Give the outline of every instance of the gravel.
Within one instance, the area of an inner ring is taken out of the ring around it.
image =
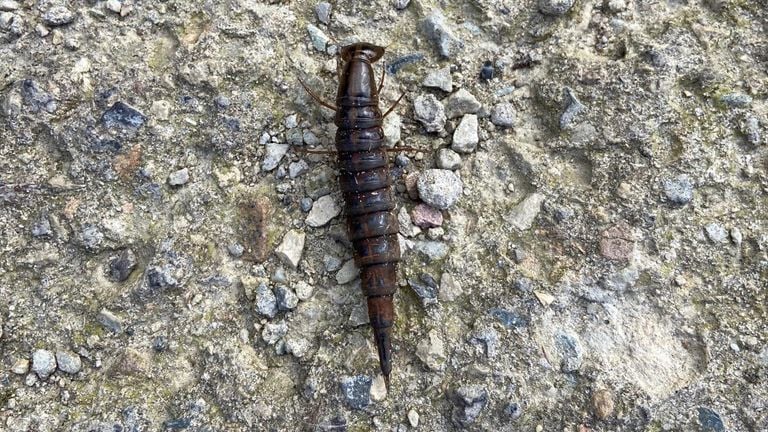
[[[277,301],[278,309],[282,311],[291,310],[295,309],[298,305],[299,299],[295,293],[289,288],[281,285],[276,287],[275,292],[275,296]]]
[[[469,153],[474,152],[479,142],[478,131],[478,120],[476,115],[468,114],[463,116],[460,122],[454,132],[451,148],[458,153]]]
[[[351,259],[346,261],[337,273],[335,277],[338,284],[345,284],[353,281],[358,278],[359,274],[359,270],[355,264],[354,259]]]
[[[275,252],[278,257],[285,263],[295,269],[297,268],[303,253],[306,235],[303,232],[295,230],[290,230],[285,235],[281,243],[277,248]]]
[[[446,66],[446,67],[432,71],[426,76],[422,82],[422,85],[426,87],[438,88],[446,92],[452,91],[453,85],[452,77],[450,67]]]
[[[57,351],[55,356],[57,365],[59,370],[66,373],[71,374],[76,374],[80,372],[82,368],[82,362],[80,357],[78,354],[68,351]]]
[[[74,12],[67,8],[63,6],[53,6],[44,13],[41,18],[45,24],[54,27],[59,26],[63,26],[71,23],[74,21],[76,16]]]
[[[436,160],[436,164],[438,168],[446,170],[455,170],[461,168],[461,156],[453,150],[445,148],[438,149]]]
[[[414,100],[414,116],[424,127],[426,132],[435,133],[443,132],[447,119],[443,105],[434,95],[428,94],[419,96]]]
[[[42,381],[46,379],[55,372],[57,366],[55,357],[53,352],[43,349],[34,350],[32,357],[32,372],[33,370]]]
[[[713,222],[708,224],[704,228],[705,232],[710,241],[714,243],[726,243],[728,240],[728,232],[721,224]]]
[[[495,125],[504,128],[510,128],[514,127],[516,118],[516,111],[514,107],[511,103],[505,102],[504,103],[500,103],[494,106],[491,112],[491,122]]]
[[[262,330],[261,336],[263,341],[269,345],[273,345],[275,344],[286,335],[288,331],[288,327],[286,321],[280,321],[276,323],[266,323]]]
[[[475,96],[465,89],[462,88],[449,96],[444,101],[446,116],[450,119],[461,117],[467,114],[473,114],[478,112],[482,106]]]
[[[560,117],[559,123],[560,129],[565,130],[573,127],[577,119],[587,108],[580,102],[571,88],[566,87],[563,91],[563,94],[565,109]]]
[[[486,389],[478,385],[459,387],[452,396],[452,401],[454,405],[452,415],[452,419],[455,424],[460,427],[468,427],[476,421],[488,403],[488,393]]]
[[[370,403],[370,391],[372,383],[372,379],[370,377],[363,375],[357,375],[355,376],[346,376],[341,379],[340,384],[341,391],[345,404],[352,409],[359,410],[367,407]]]
[[[463,191],[463,185],[461,180],[451,170],[431,169],[426,171],[419,176],[417,185],[420,198],[426,203],[433,207],[442,210],[446,210],[454,206],[457,202]]]
[[[328,25],[330,23],[330,19],[332,8],[331,4],[327,2],[319,2],[315,7],[315,12],[319,21],[324,24]]]
[[[278,165],[287,152],[289,147],[289,144],[280,144],[270,143],[266,145],[266,154],[263,160],[261,165],[262,171],[267,172],[274,170]]]
[[[255,305],[258,313],[270,319],[276,317],[278,310],[277,299],[274,293],[266,283],[262,282],[257,286],[255,293]]]
[[[329,195],[325,195],[315,201],[305,221],[306,224],[311,227],[320,227],[325,225],[341,213],[341,208],[337,203],[335,199]]]
[[[463,42],[455,36],[442,12],[438,9],[433,9],[429,15],[422,21],[422,29],[426,35],[436,46],[440,55],[445,58],[455,57],[463,48]]]
[[[180,186],[186,184],[190,178],[188,168],[184,168],[170,173],[167,179],[168,184],[172,186]]]
[[[138,264],[137,258],[131,249],[125,249],[118,255],[110,260],[109,267],[109,277],[112,281],[119,282],[125,282],[136,268]]]
[[[693,192],[694,190],[693,183],[689,176],[683,174],[671,179],[665,180],[663,186],[665,195],[668,201],[674,204],[683,205],[690,203],[693,199]]]
[[[539,0],[538,5],[539,9],[543,14],[553,16],[561,16],[567,13],[575,3],[575,0]]]

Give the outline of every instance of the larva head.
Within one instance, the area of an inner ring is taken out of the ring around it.
[[[364,42],[360,42],[358,43],[351,44],[342,48],[340,54],[343,61],[348,62],[354,60],[361,60],[373,63],[382,57],[385,51],[383,47]]]

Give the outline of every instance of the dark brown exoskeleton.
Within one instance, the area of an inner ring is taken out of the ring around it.
[[[344,196],[349,236],[354,248],[355,261],[360,271],[362,289],[367,299],[368,313],[378,351],[381,370],[388,388],[392,361],[391,346],[394,317],[393,296],[397,289],[397,264],[400,259],[400,252],[397,234],[399,230],[397,219],[393,212],[395,206],[390,195],[391,182],[386,151],[384,147],[383,119],[392,109],[382,116],[379,106],[378,96],[381,84],[376,87],[372,65],[384,55],[384,48],[367,43],[355,43],[342,48],[340,54],[343,64],[340,72],[336,106],[322,101],[302,83],[309,94],[321,104],[336,111],[334,122],[338,128],[335,140],[340,171],[339,182]]]

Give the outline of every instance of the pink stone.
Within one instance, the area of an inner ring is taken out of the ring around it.
[[[411,215],[413,224],[422,228],[428,228],[441,226],[443,222],[443,216],[441,211],[425,204],[418,204],[412,211]]]
[[[632,233],[632,228],[624,222],[621,222],[616,225],[604,231],[600,243],[600,254],[609,259],[621,261],[629,260],[632,254],[634,247],[634,239]]]

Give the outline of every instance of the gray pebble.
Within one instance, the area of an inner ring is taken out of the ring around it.
[[[539,0],[538,7],[541,12],[546,15],[555,16],[559,16],[563,15],[569,11],[574,4],[576,0]]]
[[[442,103],[432,94],[418,96],[414,102],[414,116],[424,127],[427,132],[434,133],[443,132],[447,118],[445,114],[445,110]]]
[[[455,205],[463,191],[463,185],[461,179],[451,171],[439,169],[430,169],[420,175],[417,182],[417,186],[421,200],[435,208],[442,210],[448,209]]]
[[[462,117],[462,119],[456,128],[454,132],[451,148],[455,151],[461,153],[470,153],[474,151],[479,143],[478,128],[478,120],[476,115],[472,114],[467,114]]]
[[[569,207],[565,206],[558,206],[554,211],[554,215],[556,222],[560,223],[564,222],[574,217],[575,213],[573,209]]]
[[[309,166],[307,162],[302,159],[296,162],[292,162],[289,166],[288,171],[290,179],[293,179],[309,171]]]
[[[439,290],[437,285],[431,277],[429,278],[423,278],[420,280],[412,279],[408,279],[408,283],[409,285],[421,300],[423,305],[426,306],[438,303],[438,296]]]
[[[372,385],[372,381],[370,377],[363,375],[357,375],[355,376],[347,376],[342,378],[340,384],[342,394],[345,402],[349,408],[357,410],[362,409],[370,404],[370,389]]]
[[[323,258],[324,267],[327,272],[332,272],[336,271],[340,269],[342,265],[342,261],[338,257],[331,255],[325,255]]]
[[[319,2],[315,7],[315,12],[319,21],[324,24],[328,25],[330,21],[330,17],[332,8],[331,4],[327,2]]]
[[[307,213],[312,209],[313,205],[313,201],[312,199],[308,197],[303,197],[299,202],[299,204],[301,211]]]
[[[117,256],[110,261],[109,268],[109,277],[112,281],[121,282],[127,280],[138,264],[137,259],[134,253],[131,249],[125,249]]]
[[[304,301],[309,299],[312,295],[314,290],[313,286],[304,281],[300,281],[295,284],[294,289],[296,295],[300,300]]]
[[[715,223],[710,223],[705,226],[705,232],[708,238],[714,243],[724,243],[728,241],[728,234],[725,228],[721,224]]]
[[[453,422],[458,426],[463,427],[467,427],[475,422],[487,404],[488,400],[488,393],[486,389],[478,385],[471,385],[462,387],[455,391],[451,398],[454,405],[452,416]]]
[[[529,324],[529,320],[519,314],[515,313],[515,312],[500,308],[491,308],[489,311],[490,315],[499,320],[504,327],[509,328],[525,327]]]
[[[297,358],[302,358],[308,352],[310,347],[310,343],[307,339],[303,338],[292,338],[288,337],[290,338],[286,338],[285,345],[285,351],[290,354]]]
[[[449,118],[457,118],[467,114],[477,113],[482,107],[481,103],[468,91],[463,88],[447,97],[444,102],[446,115]]]
[[[274,272],[271,278],[272,283],[273,282],[280,283],[286,283],[288,279],[287,276],[285,269],[282,267],[277,267]]]
[[[437,45],[439,54],[446,58],[456,55],[463,47],[463,42],[454,35],[447,24],[444,16],[439,9],[433,9],[429,16],[422,22],[422,28],[429,39]]]
[[[739,228],[735,227],[732,227],[730,231],[731,242],[732,241],[734,245],[739,246],[742,244],[743,238],[742,234]]]
[[[278,285],[275,290],[275,295],[277,303],[279,310],[292,310],[296,308],[298,304],[299,300],[295,293],[289,288],[282,285]]]
[[[21,94],[26,105],[29,106],[29,110],[34,113],[41,111],[45,111],[49,113],[55,112],[57,108],[57,104],[52,95],[42,89],[36,81],[29,79],[22,80],[21,89]]]
[[[514,106],[510,103],[504,102],[496,105],[492,108],[491,115],[491,122],[495,125],[504,128],[513,128],[516,117],[516,112]]]
[[[338,284],[345,284],[351,282],[357,278],[359,274],[359,270],[355,264],[354,259],[351,259],[346,261],[339,271],[337,273],[335,277]]]
[[[174,275],[174,269],[169,263],[164,265],[156,265],[152,266],[147,269],[147,283],[150,289],[157,290],[177,286],[179,282]]]
[[[421,84],[426,87],[439,88],[446,92],[451,92],[453,87],[451,71],[449,66],[430,72],[425,78]]]
[[[436,160],[436,164],[440,169],[451,170],[455,170],[461,167],[461,158],[459,154],[452,150],[447,148],[442,148],[438,150]]]
[[[523,413],[523,408],[519,403],[515,402],[510,402],[504,409],[505,414],[507,414],[513,421],[521,417]]]
[[[395,165],[398,167],[402,168],[407,167],[410,163],[410,159],[406,156],[402,154],[398,154],[395,158]]]
[[[185,184],[190,180],[189,171],[187,168],[184,168],[170,173],[167,179],[168,184],[172,186],[180,186]]]
[[[326,195],[319,198],[314,204],[305,221],[306,224],[311,227],[320,227],[329,223],[330,221],[341,213],[341,208],[336,201],[330,195]]]
[[[469,342],[473,344],[479,344],[483,346],[486,357],[493,358],[497,355],[497,349],[499,341],[499,336],[497,331],[491,328],[483,328],[473,333],[469,338]]]
[[[56,360],[53,352],[47,350],[39,349],[34,352],[32,358],[32,369],[40,379],[45,380],[56,370]]]
[[[522,277],[515,280],[514,284],[514,288],[521,293],[528,294],[534,291],[534,283],[530,278]]]
[[[701,432],[725,432],[726,430],[724,423],[720,415],[715,411],[707,407],[698,407],[697,410],[698,415],[697,417]]]
[[[289,115],[285,117],[284,122],[284,126],[288,129],[293,129],[297,127],[298,125],[298,115],[294,113]]]
[[[97,321],[109,330],[114,333],[118,333],[122,332],[122,320],[112,312],[106,309],[102,309],[99,313],[97,317]]]
[[[32,236],[37,237],[44,237],[52,235],[51,225],[47,215],[44,215],[33,227],[31,231]]]
[[[559,123],[560,129],[565,130],[572,126],[579,114],[586,110],[586,108],[577,98],[572,89],[566,87],[563,92],[565,103],[565,109],[560,118]]]
[[[266,154],[263,160],[261,165],[262,171],[267,172],[274,170],[278,165],[287,152],[289,148],[289,144],[282,144],[270,143],[266,145]]]
[[[230,99],[227,97],[223,95],[218,95],[214,98],[214,102],[216,106],[219,110],[225,110],[230,107],[231,103]]]
[[[272,291],[266,283],[262,282],[258,286],[255,294],[256,308],[259,313],[271,319],[275,317],[278,311],[277,303],[277,299]]]
[[[742,128],[742,132],[745,136],[747,141],[748,142],[753,145],[757,145],[761,142],[760,128],[760,124],[758,118],[754,116],[748,116],[744,122]]]
[[[441,242],[435,241],[415,241],[413,247],[414,250],[426,257],[428,262],[438,261],[443,259],[449,254],[449,249],[447,245]]]
[[[555,346],[561,359],[560,367],[562,372],[567,373],[575,372],[581,367],[583,354],[583,350],[579,339],[574,335],[560,331],[555,337]]]
[[[393,0],[393,5],[396,9],[401,10],[405,9],[409,4],[411,0]]]
[[[84,247],[88,250],[93,251],[97,250],[102,243],[104,239],[104,234],[95,226],[91,225],[87,225],[81,232],[80,239]]]
[[[331,55],[335,54],[336,49],[331,40],[324,32],[317,27],[312,24],[307,24],[307,30],[309,34],[313,47],[318,51],[324,53],[331,54]]]
[[[227,248],[230,255],[237,258],[242,256],[244,252],[244,246],[239,243],[232,243],[234,244],[230,244]]]
[[[42,15],[42,19],[44,23],[48,25],[53,27],[58,26],[62,26],[70,23],[74,21],[76,14],[64,6],[54,6],[49,9]]]
[[[303,133],[302,137],[304,144],[308,145],[309,146],[314,146],[319,145],[320,141],[317,137],[312,131],[308,130],[304,130]]]
[[[71,374],[75,374],[79,373],[82,367],[82,363],[81,359],[79,355],[75,353],[67,351],[56,351],[56,360],[59,370],[66,373]]]
[[[682,205],[689,203],[693,198],[693,184],[691,178],[684,174],[678,176],[675,178],[664,181],[663,187],[666,198],[672,203]]]
[[[113,128],[120,127],[137,128],[142,126],[148,118],[136,109],[124,102],[118,101],[113,104],[102,116],[102,120],[107,128]]]
[[[261,334],[263,341],[269,345],[273,345],[276,343],[286,335],[288,331],[288,327],[285,321],[281,321],[277,323],[266,323],[263,328]]]
[[[12,11],[17,10],[21,7],[20,6],[19,2],[11,0],[4,0],[0,1],[0,11]]]
[[[729,94],[723,95],[720,99],[721,102],[731,107],[742,108],[750,105],[752,101],[751,97],[745,94],[741,93],[731,93]]]

